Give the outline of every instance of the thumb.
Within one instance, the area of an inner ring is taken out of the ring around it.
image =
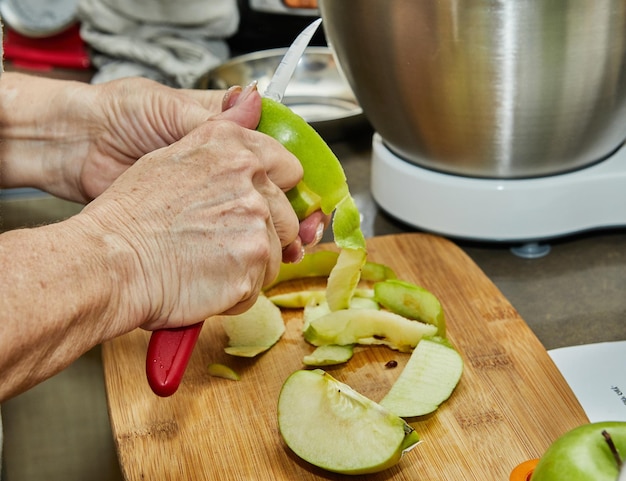
[[[238,123],[240,126],[251,129],[255,129],[260,121],[262,104],[260,95],[258,91],[256,82],[245,87],[243,90],[239,87],[235,87],[228,90],[224,97],[222,105],[223,109],[222,113],[213,118],[217,120],[229,120]]]

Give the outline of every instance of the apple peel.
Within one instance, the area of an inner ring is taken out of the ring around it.
[[[313,366],[318,367],[335,365],[344,363],[353,357],[353,345],[325,345],[318,347],[310,354],[303,358],[303,364],[307,366]]]
[[[207,368],[209,375],[214,377],[218,377],[230,380],[239,381],[240,377],[238,373],[231,368],[223,364],[217,363],[210,363]]]
[[[436,327],[422,322],[410,320],[389,311],[365,308],[361,309],[345,309],[334,311],[330,311],[327,305],[321,305],[304,309],[305,325],[303,334],[306,341],[316,346],[328,344],[346,345],[351,344],[374,345],[384,345],[401,352],[411,352],[423,337],[429,337],[435,335]]]

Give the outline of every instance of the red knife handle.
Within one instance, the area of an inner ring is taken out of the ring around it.
[[[146,373],[149,384],[154,393],[162,397],[168,397],[175,393],[179,386],[204,322],[201,322],[193,325],[179,328],[157,330],[152,333],[148,347],[146,361]]]

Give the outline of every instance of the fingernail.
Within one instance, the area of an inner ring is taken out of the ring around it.
[[[242,102],[247,98],[254,92],[257,90],[258,83],[255,79],[245,87],[235,102],[236,105],[241,103]]]
[[[222,100],[222,111],[228,110],[228,109],[232,108],[241,92],[242,92],[242,87],[238,85],[230,87],[226,92]]]
[[[313,239],[308,245],[309,246],[314,246],[318,244],[321,240],[324,234],[325,229],[323,223],[319,223],[317,226],[314,238]]]
[[[305,254],[305,247],[303,246],[301,246],[299,251],[298,256],[294,262],[295,263],[299,263],[304,258]]]

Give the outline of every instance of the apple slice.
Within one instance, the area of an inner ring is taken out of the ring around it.
[[[422,321],[437,326],[438,330],[437,335],[444,337],[446,332],[444,311],[438,299],[429,291],[424,288],[408,282],[396,279],[390,279],[374,284],[375,299],[383,306],[395,313],[408,318]]]
[[[428,414],[436,410],[442,402],[448,399],[459,381],[463,370],[463,362],[461,357],[455,349],[446,341],[440,338],[433,338],[420,340],[410,357],[405,367],[387,394],[380,402],[382,406],[400,417],[413,417]]]
[[[344,345],[353,344],[376,345],[385,345],[393,349],[405,352],[410,352],[422,338],[435,335],[437,330],[435,326],[417,321],[407,319],[389,311],[367,308],[330,311],[326,304],[304,308],[304,338],[310,343],[316,346],[331,344]]]
[[[241,314],[229,316],[215,316],[221,319],[225,331],[229,339],[228,347],[225,348],[225,352],[231,355],[243,357],[253,357],[269,349],[281,338],[285,330],[285,326],[280,309],[275,305],[264,295],[259,295],[254,305],[247,311]]]
[[[347,362],[353,355],[353,345],[345,345],[341,346],[337,345],[325,345],[317,347],[311,354],[303,357],[303,364],[310,366],[314,366],[318,367],[323,366],[327,366],[341,364]]]
[[[240,377],[238,373],[231,368],[225,365],[218,363],[212,363],[208,365],[208,374],[214,377],[218,377],[230,380],[239,381]]]
[[[297,370],[288,377],[282,387],[278,401],[278,423],[280,432],[287,446],[302,459],[314,465],[332,472],[348,474],[362,474],[378,472],[395,465],[405,453],[420,441],[414,429],[399,417],[391,413],[322,370]]]

